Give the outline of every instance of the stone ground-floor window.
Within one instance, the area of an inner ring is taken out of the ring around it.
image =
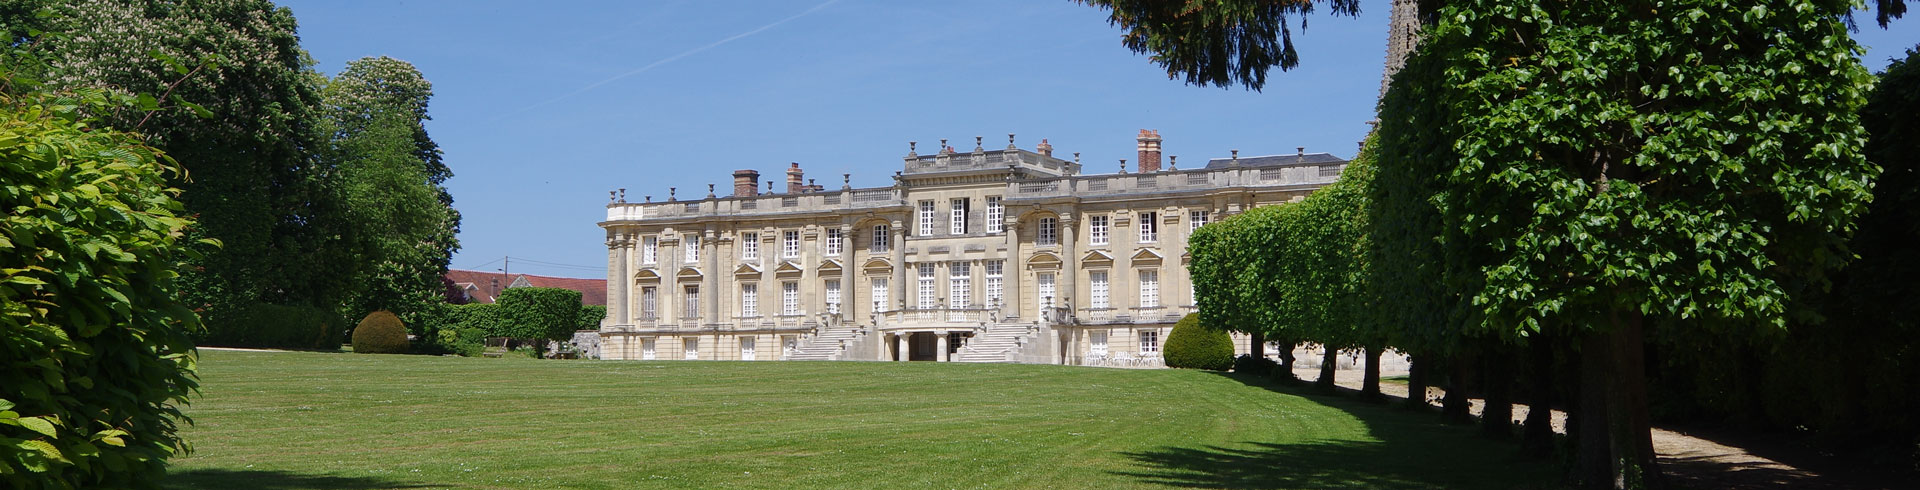
[[[651,338],[642,339],[642,360],[657,360],[657,339]]]
[[[699,346],[699,340],[696,338],[683,339],[683,359],[688,360],[698,360],[699,358],[698,352]]]
[[[1143,353],[1158,352],[1159,348],[1158,339],[1158,330],[1145,330],[1139,332],[1139,351]]]
[[[1090,344],[1089,353],[1097,355],[1105,355],[1108,351],[1108,345],[1107,332],[1104,330],[1088,330]]]
[[[744,361],[751,361],[756,360],[755,342],[755,338],[751,336],[741,336],[739,339],[740,359]]]

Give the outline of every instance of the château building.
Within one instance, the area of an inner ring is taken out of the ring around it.
[[[1085,174],[1080,161],[1056,158],[1045,139],[1030,150],[1016,147],[1012,134],[1005,149],[986,149],[979,137],[972,151],[956,151],[944,141],[933,155],[918,154],[913,143],[890,187],[852,188],[847,174],[837,190],[814,184],[796,163],[786,170],[785,186],[777,193],[771,180],[762,192],[756,170],[734,171],[732,193],[683,200],[670,188],[665,201],[625,202],[623,190],[606,209],[608,317],[599,329],[603,359],[774,360],[778,359],[901,360],[1157,365],[1160,345],[1176,320],[1195,310],[1186,243],[1195,228],[1251,208],[1298,200],[1338,178],[1347,161],[1323,152],[1241,158],[1238,153],[1183,170],[1173,160],[1163,169],[1159,133],[1143,129],[1138,135],[1136,169],[1109,174]]]

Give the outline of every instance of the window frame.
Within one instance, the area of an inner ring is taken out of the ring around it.
[[[1158,228],[1157,217],[1157,212],[1148,211],[1139,213],[1138,225],[1139,233],[1139,243],[1153,243],[1157,242]]]
[[[1001,196],[986,196],[987,213],[985,225],[987,233],[1001,233],[1005,231],[1004,208],[1004,204]]]
[[[759,237],[757,232],[742,232],[740,241],[741,259],[748,261],[758,260],[759,242]]]
[[[1103,246],[1111,244],[1110,234],[1112,221],[1110,216],[1104,215],[1094,215],[1088,217],[1088,222],[1089,230],[1088,237],[1090,246]]]

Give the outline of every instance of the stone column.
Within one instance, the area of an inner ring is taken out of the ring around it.
[[[908,340],[909,334],[903,332],[896,334],[896,345],[897,361],[904,362],[909,360],[909,344]]]
[[[851,224],[844,224],[840,226],[842,240],[840,261],[842,266],[841,277],[840,319],[841,323],[851,323],[854,317],[853,305],[861,304],[857,299],[856,288],[854,282],[856,278],[855,271],[857,266],[854,262],[855,252],[853,246],[853,228]]]
[[[896,305],[907,304],[908,296],[905,292],[909,290],[907,286],[907,265],[905,261],[905,247],[906,236],[905,229],[900,221],[891,222],[892,242],[893,248],[891,249],[892,261],[894,265],[894,272],[890,287],[892,293],[890,300],[895,305],[887,305],[892,309],[898,309]]]
[[[704,304],[701,317],[704,322],[716,324],[721,322],[719,303],[721,295],[719,290],[720,284],[719,275],[722,271],[718,245],[717,232],[710,226],[702,231],[701,248],[702,260],[706,265],[702,278],[702,297]],[[718,348],[718,338],[717,333],[712,346],[709,350]]]
[[[1019,220],[1009,217],[1003,223],[1006,234],[1008,252],[1004,262],[1002,274],[1003,288],[1000,310],[1003,321],[1012,318],[1026,319],[1031,317],[1020,313],[1024,303],[1020,294],[1022,281],[1025,276],[1023,255],[1018,230]]]
[[[631,286],[630,275],[627,269],[630,241],[633,235],[609,229],[608,248],[608,258],[607,299],[612,311],[609,312],[611,319],[608,323],[615,324],[630,324],[627,298]]]
[[[937,362],[949,362],[948,347],[948,336],[946,332],[935,332],[936,338]]]
[[[678,277],[678,272],[684,264],[681,248],[684,246],[679,233],[669,233],[662,236],[658,246],[657,256],[661,277],[661,288],[656,299],[656,325],[672,322],[676,325],[683,316],[682,307],[684,303]]]
[[[1054,301],[1054,306],[1069,307],[1069,315],[1078,315],[1074,310],[1082,306],[1074,302],[1077,292],[1078,257],[1076,253],[1075,242],[1077,221],[1072,215],[1061,215],[1059,221],[1061,229],[1061,260],[1062,264],[1060,276],[1057,280],[1058,298]]]

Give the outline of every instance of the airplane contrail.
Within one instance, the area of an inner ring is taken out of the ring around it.
[[[572,92],[530,105],[519,110],[495,118],[496,121],[504,118],[580,94],[622,79],[637,75],[666,64],[770,29],[805,16],[836,3],[841,0],[829,0],[802,12],[760,27],[696,48],[665,58],[621,74],[593,83]]]

